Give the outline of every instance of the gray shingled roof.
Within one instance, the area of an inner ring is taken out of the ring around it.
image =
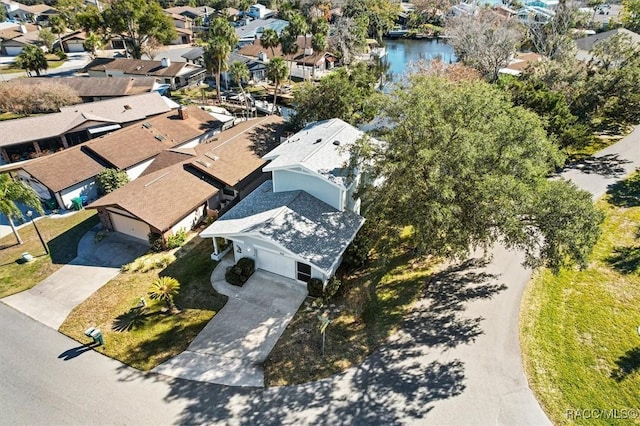
[[[247,234],[257,235],[276,244],[297,255],[327,272],[342,255],[364,222],[364,218],[350,211],[339,211],[303,191],[291,191],[274,193],[272,189],[272,181],[268,180],[260,186],[200,234],[203,237],[228,236]]]
[[[612,36],[619,34],[623,34],[631,38],[632,44],[640,44],[640,35],[626,29],[622,28],[612,30],[592,35],[578,39],[576,41],[577,49],[585,51],[591,51],[595,45],[595,44]]]
[[[330,181],[344,188],[349,186],[347,170],[343,167],[349,160],[349,146],[364,135],[362,131],[339,119],[330,119],[309,124],[296,134],[290,137],[279,146],[263,157],[267,160],[272,160],[270,164],[263,169],[265,172],[297,166],[302,166],[321,175]]]

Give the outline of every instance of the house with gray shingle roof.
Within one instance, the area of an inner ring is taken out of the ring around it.
[[[310,278],[318,278],[325,282],[334,275],[347,248],[365,221],[359,214],[360,201],[353,198],[359,179],[358,171],[348,166],[350,157],[349,148],[355,141],[364,136],[363,132],[339,119],[331,119],[310,124],[265,155],[262,159],[271,161],[262,171],[271,173],[271,179],[264,183],[202,232],[200,236],[213,238],[214,250],[212,258],[219,259],[216,237],[232,241],[235,261],[247,256],[255,260],[256,268],[281,275],[302,283],[308,282]]]

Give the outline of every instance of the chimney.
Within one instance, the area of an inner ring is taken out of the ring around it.
[[[187,109],[185,106],[181,106],[180,108],[179,106],[178,113],[179,117],[181,120],[185,120],[188,119],[188,114]]]
[[[20,25],[20,30],[22,34],[27,34],[27,29],[25,25]]]
[[[308,47],[304,49],[304,55],[307,56],[311,56],[313,53],[313,49],[309,47]]]
[[[169,58],[162,58],[161,61],[161,66],[164,68],[168,68],[171,64],[171,62]]]
[[[258,55],[258,60],[262,62],[268,62],[268,58],[266,53],[264,52],[260,52]]]

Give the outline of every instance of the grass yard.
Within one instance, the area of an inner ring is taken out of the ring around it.
[[[41,243],[32,224],[26,224],[17,231],[24,241],[22,245],[17,244],[16,238],[11,232],[0,239],[0,298],[26,290],[32,287],[76,257],[78,242],[85,233],[98,223],[98,218],[94,210],[83,210],[66,215],[46,217],[36,221],[38,228],[49,248],[51,255],[46,255]],[[21,263],[21,254],[27,251],[34,256],[34,260],[27,263]]]
[[[610,418],[592,419],[576,418],[569,410],[617,410],[620,418],[626,413],[640,414],[640,337],[637,330],[640,325],[640,173],[619,185],[598,204],[608,215],[602,227],[603,234],[595,249],[588,269],[563,271],[557,277],[546,270],[539,271],[527,288],[522,303],[520,333],[525,368],[530,384],[543,408],[555,424],[639,424],[640,419]]]
[[[210,258],[211,242],[195,237],[173,255],[165,253],[146,255],[139,259],[133,269],[139,271],[122,273],[108,283],[72,311],[60,328],[61,332],[81,342],[91,341],[83,333],[90,325],[102,329],[105,345],[95,349],[102,353],[140,370],[149,370],[186,349],[190,343],[226,302],[226,297],[215,292],[210,283],[210,275],[216,265]],[[164,304],[150,299],[148,295],[151,283],[157,276],[172,276],[181,283],[180,294],[174,299],[180,313],[168,314]],[[156,263],[169,265],[146,271],[142,264],[150,265]],[[136,308],[143,296],[147,301],[147,308]]]
[[[342,286],[328,307],[329,317],[333,322],[327,327],[325,357],[322,356],[322,339],[319,331],[320,323],[318,316],[324,311],[312,308],[309,297],[302,306],[281,337],[264,366],[266,387],[302,383],[323,378],[359,364],[401,326],[405,315],[430,277],[434,264],[413,261],[406,254],[397,256],[385,263],[380,259],[375,260],[372,265],[356,273],[341,276]]]

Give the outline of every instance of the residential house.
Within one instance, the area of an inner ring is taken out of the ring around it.
[[[264,60],[266,57],[255,59],[244,56],[235,52],[231,52],[227,61],[230,65],[235,62],[240,62],[245,63],[249,71],[250,76],[249,79],[254,82],[259,82],[265,80],[266,76],[266,63]],[[180,56],[189,62],[202,66],[204,66],[204,49],[201,47],[196,47],[193,49],[188,51]],[[223,82],[228,82],[230,78],[228,70],[227,72],[222,73],[221,77]]]
[[[261,4],[257,3],[252,5],[246,13],[249,16],[257,20],[260,19],[266,19],[271,17],[275,15],[275,11],[272,10]]]
[[[235,31],[238,37],[240,46],[252,43],[260,38],[265,29],[274,29],[279,36],[288,25],[288,21],[274,18],[269,18],[267,19],[258,19],[251,21],[244,20],[240,21],[240,25],[236,26]]]
[[[0,0],[1,7],[5,8],[7,19],[24,23],[39,23],[45,21],[47,21],[50,16],[58,14],[58,11],[54,8],[45,4],[38,4],[29,6],[21,3],[10,0]]]
[[[75,91],[83,102],[93,102],[126,96],[137,95],[154,91],[161,90],[160,86],[154,77],[114,77],[110,78],[90,77],[72,77],[60,78],[53,80],[47,77],[31,77],[33,78],[16,79],[12,81],[12,84],[19,84],[27,86],[36,86],[45,83],[53,83],[62,84],[68,86]]]
[[[207,6],[194,7],[188,6],[178,6],[164,9],[164,11],[168,13],[181,15],[191,19],[194,23],[194,25],[207,25],[209,21],[211,15],[215,13],[215,9]]]
[[[14,162],[27,160],[56,152],[151,117],[169,111],[178,105],[156,93],[146,93],[129,97],[63,107],[59,113],[55,113],[0,122],[0,162]]]
[[[191,148],[210,139],[217,133],[220,123],[205,112],[195,107],[191,107],[172,111],[83,144],[25,164],[17,173],[18,178],[33,188],[43,200],[56,200],[46,203],[70,209],[73,198],[82,197],[87,200],[96,199],[98,195],[95,180],[96,175],[108,167],[126,171],[130,180],[136,180],[161,152],[167,149],[184,148]]]
[[[576,56],[579,60],[588,61],[592,58],[591,52],[597,43],[601,41],[620,34],[629,38],[633,44],[640,46],[640,35],[624,28],[616,29],[600,33],[577,39],[576,41],[577,51]]]
[[[533,66],[537,63],[544,60],[544,56],[532,52],[527,53],[518,53],[509,63],[506,67],[499,69],[498,73],[509,75],[520,76],[528,67]]]
[[[171,90],[200,84],[204,80],[206,70],[199,66],[184,62],[178,62],[172,63],[169,58],[164,58],[160,61],[141,60],[125,58],[96,58],[85,67],[90,76],[98,77],[129,76],[147,76],[156,77],[160,83],[168,84]]]
[[[43,45],[39,38],[40,29],[36,25],[30,24],[15,24],[13,26],[0,30],[0,54],[8,56],[17,56],[21,53],[24,46],[29,45]]]
[[[141,177],[90,204],[87,208],[97,209],[104,229],[121,232],[146,241],[150,232],[162,235],[164,239],[182,229],[190,230],[205,217],[244,196],[265,180],[261,170],[266,162],[260,155],[260,141],[273,146],[279,143],[284,123],[282,117],[271,116],[263,118],[246,121],[227,131],[220,133],[213,139],[189,149],[175,149],[162,151]]]
[[[311,36],[297,36],[298,53],[291,55],[283,55],[279,45],[274,50],[276,57],[282,57],[287,61],[293,61],[293,65],[290,69],[290,76],[298,78],[320,78],[333,68],[337,60],[335,56],[327,51],[316,52],[311,48]],[[274,55],[271,49],[265,49],[258,39],[252,43],[247,45],[238,50],[238,54],[253,59],[257,59],[263,62],[267,62]]]
[[[72,53],[85,52],[84,44],[88,35],[84,31],[78,30],[77,31],[73,31],[61,37],[62,46],[62,50],[67,53]]]
[[[256,261],[256,268],[284,276],[303,284],[311,278],[318,278],[325,282],[334,275],[348,246],[354,239],[364,220],[359,214],[359,201],[353,198],[359,180],[359,174],[346,166],[349,159],[348,148],[364,134],[360,130],[338,119],[332,119],[310,124],[263,157],[271,162],[262,170],[271,173],[271,179],[265,182],[201,233],[202,237],[213,239],[214,251],[212,258],[219,258],[220,252],[217,239],[223,238],[232,242],[235,261],[246,256]]]
[[[519,21],[524,24],[530,25],[533,24],[545,24],[551,20],[555,16],[555,12],[553,10],[536,6],[525,6],[517,11],[516,18]]]
[[[170,43],[176,45],[183,44],[191,44],[195,42],[194,34],[193,29],[193,19],[187,16],[180,14],[168,12],[165,9],[165,14],[171,17],[178,35],[176,39]]]

